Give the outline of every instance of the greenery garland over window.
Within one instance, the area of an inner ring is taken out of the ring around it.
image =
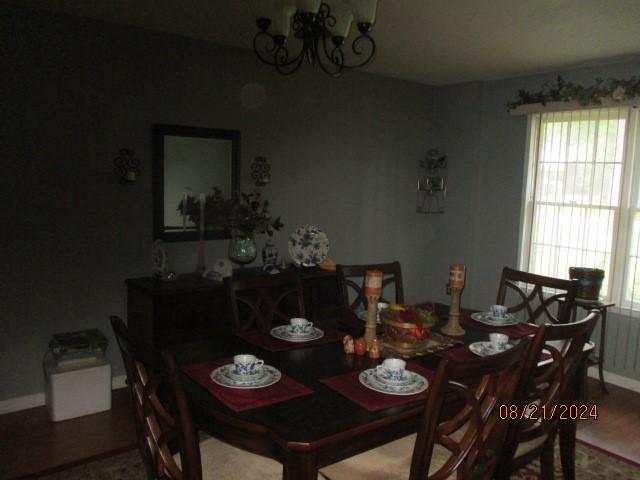
[[[604,80],[598,77],[595,84],[587,87],[569,82],[558,76],[555,87],[546,82],[538,92],[531,93],[523,89],[519,90],[517,98],[507,104],[509,111],[521,105],[538,103],[545,105],[549,102],[565,102],[576,101],[581,105],[601,105],[603,99],[611,99],[615,101],[629,100],[640,96],[640,77],[634,76],[627,80],[610,79]]]

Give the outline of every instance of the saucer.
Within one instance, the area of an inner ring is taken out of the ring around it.
[[[412,395],[420,393],[427,389],[429,383],[424,377],[414,372],[409,371],[405,371],[405,376],[408,380],[408,384],[391,384],[381,381],[376,374],[376,368],[368,369],[360,373],[359,378],[360,383],[366,387],[378,392],[394,395]]]
[[[481,323],[493,326],[508,326],[515,325],[521,322],[517,319],[516,319],[514,315],[509,313],[503,318],[495,317],[490,314],[490,312],[477,312],[470,315],[472,319]]]
[[[291,332],[291,328],[290,325],[282,325],[271,328],[270,335],[281,340],[292,342],[306,342],[316,340],[321,338],[325,335],[323,331],[313,326],[304,334],[298,334]]]
[[[403,375],[401,379],[396,380],[390,379],[386,379],[380,376],[376,370],[375,374],[374,374],[377,381],[386,385],[393,386],[403,386],[408,385],[414,381],[414,379],[412,375],[409,374],[413,373],[405,370]]]
[[[225,387],[243,389],[253,389],[266,387],[275,383],[281,379],[281,373],[275,367],[263,365],[261,370],[261,374],[257,375],[251,375],[251,377],[258,377],[244,380],[238,380],[234,377],[238,376],[234,371],[235,368],[233,364],[228,364],[215,369],[210,373],[210,377],[213,382],[217,384]]]
[[[241,382],[245,382],[254,381],[264,376],[263,366],[257,367],[254,373],[248,374],[239,374],[235,372],[235,366],[236,365],[232,364],[228,366],[227,376],[237,381]]]
[[[473,353],[481,357],[493,355],[497,354],[502,353],[512,347],[512,345],[507,343],[504,350],[495,350],[491,345],[490,341],[482,341],[478,342],[475,342],[469,345],[469,350]]]

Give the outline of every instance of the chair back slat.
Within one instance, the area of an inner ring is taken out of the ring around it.
[[[383,274],[383,280],[382,285],[383,291],[389,285],[394,285],[394,297],[393,301],[389,301],[390,299],[381,298],[380,301],[391,303],[404,303],[404,298],[402,278],[402,273],[400,263],[396,262],[376,264],[358,265],[337,265],[336,269],[338,278],[340,292],[342,297],[343,313],[347,313],[367,308],[367,302],[364,293],[364,278],[368,270],[380,270]],[[350,300],[350,296],[353,296],[353,300]]]
[[[176,480],[201,480],[202,476],[199,447],[190,414],[173,355],[165,352],[161,355],[156,352],[146,351],[133,341],[123,320],[112,315],[111,322],[126,369],[128,390],[132,401],[139,449],[149,480],[163,479]],[[181,461],[179,467],[174,459],[171,447],[177,447]]]
[[[578,286],[578,281],[561,279],[534,274],[504,267],[499,285],[496,303],[507,306],[510,313],[522,312],[526,317],[526,321],[533,323],[541,323],[550,322],[555,324],[562,323],[568,323],[570,320]],[[508,298],[509,294],[515,296],[515,301]]]
[[[499,417],[499,407],[512,401],[519,383],[525,355],[530,340],[524,339],[502,354],[460,362],[444,359],[439,362],[422,417],[413,453],[410,480],[442,480],[454,475],[458,478],[471,479],[490,479],[496,467],[499,449],[506,434],[506,427]],[[428,474],[435,444],[447,450],[448,457],[435,473]]]
[[[291,317],[296,316],[305,317],[305,310],[302,283],[298,271],[272,275],[262,275],[254,277],[227,278],[225,281],[229,299],[232,326],[235,332],[244,332],[252,330],[257,330],[267,333],[277,324],[287,323]]]

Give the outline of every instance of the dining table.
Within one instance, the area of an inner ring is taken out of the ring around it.
[[[340,318],[327,318],[313,324],[324,332],[323,338],[314,341],[295,343],[273,338],[264,333],[222,334],[183,345],[175,354],[181,368],[184,387],[196,425],[202,431],[239,448],[277,460],[283,467],[283,480],[316,480],[320,468],[416,432],[429,390],[410,395],[392,395],[371,390],[358,381],[359,373],[377,366],[383,359],[344,353],[342,339],[344,335],[361,336],[365,325],[356,315],[348,314]],[[250,353],[263,360],[265,365],[275,367],[283,376],[275,384],[263,388],[243,389],[220,386],[211,380],[210,373],[217,368],[233,362],[233,356],[242,353]],[[439,361],[443,358],[463,362],[474,355],[467,349],[471,342],[488,340],[488,332],[497,330],[469,319],[470,310],[462,310],[461,323],[466,332],[462,337],[456,337],[446,349],[407,359],[407,369],[418,373],[430,381]],[[574,478],[575,425],[568,421],[561,424],[560,439],[564,478]],[[431,331],[437,332],[447,321],[448,307],[442,304],[433,304],[439,320]],[[521,324],[510,329],[513,339],[535,332],[536,326]],[[456,405],[447,405],[452,413]]]

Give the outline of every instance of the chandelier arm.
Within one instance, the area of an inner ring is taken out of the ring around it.
[[[276,51],[277,45],[273,36],[266,32],[260,31],[254,36],[253,43],[253,47],[254,51],[259,59],[264,63],[271,66],[275,66],[277,63],[270,61],[268,56],[263,56],[262,51],[266,54],[270,55]],[[262,39],[267,40],[268,43],[261,48],[260,48],[258,44]]]
[[[289,75],[297,71],[300,67],[304,58],[305,49],[301,49],[297,56],[290,61],[288,61],[288,55],[289,53],[287,47],[280,46],[274,55],[274,58],[276,62],[274,65],[279,73],[283,75]],[[283,61],[278,62],[278,55],[279,51],[282,51]],[[290,69],[287,67],[291,67],[292,65],[294,66]]]
[[[327,46],[327,37],[325,37],[322,42],[322,48],[324,55],[331,65],[337,67],[337,70],[333,71],[329,70],[324,64],[320,55],[318,51],[318,62],[322,70],[326,73],[334,77],[339,77],[344,67],[344,54],[342,51],[341,46],[335,45],[331,52],[329,50]]]
[[[361,56],[365,50],[360,44],[363,42],[367,42],[370,46],[371,50],[369,54],[362,62],[350,65],[345,64],[343,68],[348,69],[356,69],[365,66],[371,62],[375,56],[376,50],[376,46],[375,42],[372,37],[366,34],[362,34],[354,39],[352,43],[352,50],[357,56]]]

